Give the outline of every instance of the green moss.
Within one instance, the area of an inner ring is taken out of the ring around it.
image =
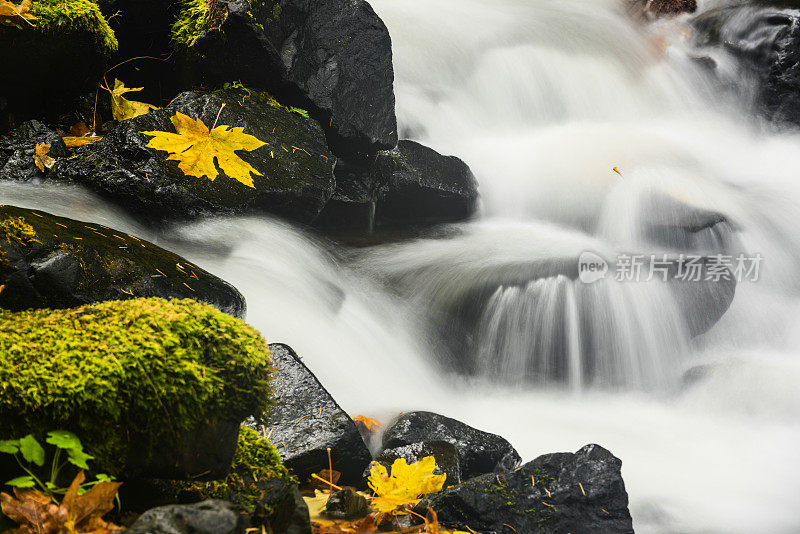
[[[215,0],[183,0],[179,14],[172,28],[172,40],[174,44],[190,47],[194,46],[199,39],[215,28],[219,28],[227,16],[227,11],[225,6]]]
[[[24,247],[29,245],[35,241],[36,233],[33,227],[27,223],[23,217],[10,217],[0,221],[0,240],[4,240],[11,244]],[[10,267],[10,263],[7,259],[2,249],[0,249],[0,267]]]
[[[96,45],[104,52],[108,54],[118,49],[118,43],[115,34],[102,14],[96,2],[89,0],[37,0],[32,5],[31,12],[37,17],[36,26],[37,30],[45,34],[62,34],[80,31],[85,31],[93,35]]]
[[[189,300],[151,298],[106,302],[65,310],[39,310],[13,313],[0,309],[0,436],[11,437],[61,428],[75,432],[98,458],[100,468],[118,473],[132,442],[140,449],[176,439],[179,433],[201,425],[262,415],[271,403],[271,369],[266,342],[254,328],[208,305]]]
[[[251,428],[242,425],[240,431],[236,452],[231,472],[225,480],[190,484],[182,489],[199,492],[206,498],[212,498],[232,501],[249,514],[253,514],[258,506],[264,492],[265,483],[271,479],[279,478],[297,482],[289,473],[288,469],[282,464],[279,454],[273,445],[263,436]]]

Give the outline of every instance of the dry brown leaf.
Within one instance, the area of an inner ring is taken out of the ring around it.
[[[44,172],[48,169],[51,169],[55,163],[55,159],[48,155],[51,145],[41,142],[36,145],[33,157],[35,165],[40,171]]]
[[[316,473],[316,477],[312,477],[308,479],[309,486],[314,489],[317,489],[325,491],[331,491],[332,485],[336,485],[341,476],[341,472],[333,470],[324,469]]]
[[[361,415],[357,415],[352,419],[358,424],[362,424],[369,432],[374,432],[382,426],[380,422],[376,419]]]
[[[81,137],[85,136],[93,131],[86,125],[85,121],[80,121],[72,126],[70,129],[71,136]]]
[[[20,27],[23,22],[33,27],[32,21],[38,20],[30,11],[32,4],[31,0],[24,0],[19,4],[15,4],[7,0],[0,0],[0,25]]]

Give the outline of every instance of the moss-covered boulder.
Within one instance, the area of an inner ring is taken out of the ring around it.
[[[333,152],[342,158],[394,147],[397,141],[391,41],[387,27],[365,0],[256,0],[252,1],[184,0],[182,11],[174,25],[173,36],[177,61],[188,83],[212,86],[231,80],[240,80],[246,84],[273,92],[281,101],[309,110],[326,130]]]
[[[313,220],[330,197],[335,185],[333,173],[335,158],[328,150],[322,130],[316,122],[284,107],[266,95],[246,90],[226,90],[205,94],[190,92],[181,94],[168,107],[122,122],[102,140],[79,149],[73,157],[59,161],[53,171],[58,177],[79,182],[153,221],[175,218],[189,218],[207,214],[253,212],[270,213],[305,222]],[[188,175],[178,168],[178,161],[167,160],[170,154],[147,146],[152,137],[141,133],[145,131],[176,132],[170,119],[179,112],[201,120],[209,130],[214,124],[242,128],[244,133],[255,137],[266,144],[252,151],[239,151],[235,154],[261,174],[252,174],[252,187],[221,173],[214,180]]]
[[[41,211],[0,205],[0,287],[0,308],[16,311],[35,308],[67,308],[100,301],[130,299],[139,297],[190,298],[206,302],[227,313],[241,317],[245,311],[244,297],[231,285],[175,254],[136,237],[104,226],[55,216]]]
[[[31,115],[41,116],[45,113],[58,113],[62,105],[71,101],[81,90],[90,89],[94,90],[118,44],[114,33],[95,2],[91,0],[37,0],[32,3],[31,12],[36,19],[26,22],[20,20],[14,25],[0,25],[0,63],[3,73],[0,77],[0,95],[8,100],[8,112],[22,118]]]
[[[224,477],[230,467],[239,432],[239,422],[250,416],[262,414],[271,405],[271,366],[267,344],[257,331],[243,322],[202,303],[189,300],[169,300],[155,298],[107,302],[65,310],[40,310],[15,313],[0,310],[0,437],[11,438],[63,428],[76,433],[97,458],[97,466],[115,473],[161,478]]]

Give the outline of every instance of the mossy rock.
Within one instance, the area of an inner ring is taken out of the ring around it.
[[[32,114],[41,116],[43,111],[49,114],[58,113],[63,105],[70,102],[80,91],[88,89],[94,90],[118,44],[116,37],[95,2],[91,0],[35,0],[30,11],[36,18],[32,25],[20,23],[17,27],[0,25],[0,63],[5,74],[0,77],[0,94],[8,99],[10,111],[22,118]]]
[[[180,95],[167,107],[120,123],[102,140],[79,149],[73,158],[59,160],[54,169],[57,177],[82,183],[151,221],[194,218],[206,214],[241,213],[269,213],[304,222],[313,221],[336,187],[333,171],[336,160],[328,150],[322,130],[315,121],[280,105],[268,95],[241,89],[228,89],[211,93],[187,92]],[[176,132],[170,119],[179,112],[201,120],[209,129],[215,124],[237,128],[267,144],[251,151],[237,151],[237,155],[261,174],[252,174],[253,188],[221,173],[214,180],[188,175],[178,168],[178,162],[168,160],[168,153],[147,146],[152,137],[141,132],[150,131]]]
[[[230,467],[241,420],[264,413],[272,404],[272,370],[268,347],[259,333],[242,321],[197,301],[152,298],[106,302],[65,310],[41,310],[13,313],[0,309],[0,437],[11,438],[58,429],[74,431],[97,458],[96,466],[111,473],[158,478],[224,477]],[[31,238],[23,233],[21,239]]]
[[[67,308],[100,301],[130,299],[139,297],[190,298],[206,302],[231,315],[242,317],[246,308],[244,298],[234,287],[179,256],[136,237],[104,226],[55,216],[41,211],[0,205],[0,285],[6,286],[0,293],[0,308],[16,311],[34,308]]]

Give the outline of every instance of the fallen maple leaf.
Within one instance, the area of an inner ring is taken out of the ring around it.
[[[417,503],[421,496],[441,490],[446,478],[446,474],[435,475],[436,464],[434,456],[428,456],[409,465],[403,457],[395,460],[391,467],[391,476],[387,471],[385,467],[377,462],[373,462],[368,482],[370,487],[376,494],[371,504],[381,512],[392,512],[403,506]]]
[[[80,471],[69,487],[60,505],[54,502],[47,496],[35,490],[14,488],[14,497],[6,493],[0,493],[0,508],[6,516],[19,524],[20,528],[14,531],[19,534],[108,534],[120,531],[122,528],[104,520],[102,516],[112,510],[114,505],[113,501],[121,484],[116,482],[105,481],[97,483],[86,493],[79,495],[79,490],[85,479],[84,471]]]
[[[110,92],[111,100],[112,113],[114,120],[121,121],[133,118],[145,114],[154,109],[158,109],[158,107],[147,103],[129,100],[123,97],[125,93],[142,91],[144,87],[134,88],[125,87],[124,83],[118,79],[115,79],[115,84],[113,89],[103,87]]]
[[[357,415],[352,419],[357,423],[361,423],[368,431],[373,432],[382,426],[380,422],[376,419],[361,415]]]
[[[55,159],[49,156],[49,151],[52,145],[41,142],[36,145],[33,157],[35,165],[43,172],[53,167],[55,163]]]
[[[86,145],[103,139],[103,136],[98,136],[63,136],[62,139],[65,144],[67,148],[74,148]]]
[[[194,119],[177,111],[171,119],[177,133],[158,131],[146,131],[142,133],[153,137],[146,146],[171,153],[167,159],[180,162],[178,166],[187,176],[201,177],[206,176],[213,181],[219,174],[215,165],[215,159],[221,170],[228,176],[251,188],[255,188],[251,174],[263,175],[234,153],[238,150],[252,151],[266,144],[252,135],[245,134],[243,127],[232,127],[225,125],[215,126],[210,131],[200,118]]]
[[[33,26],[32,21],[38,19],[30,11],[32,3],[31,0],[24,0],[19,4],[15,4],[7,0],[0,0],[0,24],[10,26],[21,27],[19,23],[23,22]]]

